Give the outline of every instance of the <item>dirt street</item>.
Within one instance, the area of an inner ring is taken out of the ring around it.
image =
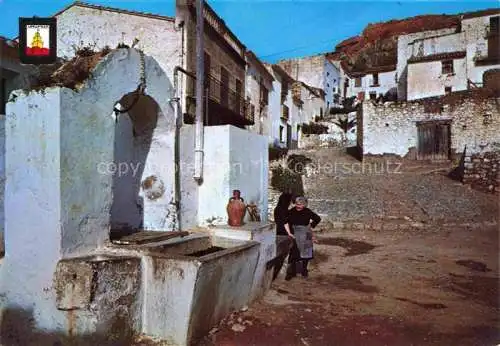
[[[309,157],[316,168],[329,164],[334,170],[320,170],[303,178],[305,192],[310,201],[310,207],[322,215],[325,222],[321,224],[309,279],[298,277],[287,283],[282,272],[263,300],[254,304],[246,311],[233,313],[199,345],[236,346],[294,346],[376,346],[436,345],[443,346],[491,346],[500,344],[499,305],[499,269],[498,196],[473,190],[445,176],[450,164],[426,164],[414,161],[401,164],[400,170],[356,171],[352,169],[357,161],[340,150],[321,149],[296,153]],[[358,222],[357,227],[347,227],[351,221]]]
[[[314,262],[308,279],[298,277],[288,282],[281,275],[275,282],[272,289],[262,301],[250,306],[249,310],[234,314],[225,320],[217,330],[200,345],[240,346],[249,345],[311,345],[354,345],[395,345],[492,346],[500,343],[499,331],[498,286],[498,230],[495,226],[475,230],[465,228],[394,231],[340,231],[319,233]]]

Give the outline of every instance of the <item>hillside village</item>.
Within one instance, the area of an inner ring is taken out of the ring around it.
[[[500,179],[500,9],[492,9],[449,15],[428,15],[367,25],[362,32],[335,45],[330,52],[267,63],[243,43],[206,1],[201,9],[192,1],[176,1],[173,17],[91,4],[77,1],[57,12],[57,64],[34,66],[20,64],[18,40],[1,37],[0,143],[2,188],[0,285],[1,337],[14,345],[85,344],[147,345],[152,344],[180,345],[277,344],[330,345],[334,339],[341,345],[369,345],[366,334],[378,343],[431,345],[433,341],[452,340],[457,345],[474,345],[478,342],[499,342],[495,323],[498,304],[496,249]],[[286,236],[276,236],[273,211],[283,192],[308,196],[309,206],[323,218],[317,233],[318,249],[311,268],[312,281],[284,281],[279,278],[291,244]],[[229,226],[229,199],[237,189],[249,208],[242,227]],[[423,276],[422,291],[429,290],[427,300],[440,303],[418,303],[403,294],[414,290]],[[427,316],[426,310],[448,308],[450,316]],[[414,328],[419,318],[444,327],[442,332],[425,325]],[[394,324],[405,314],[416,318],[404,325]],[[300,316],[285,334],[288,315]],[[398,310],[389,298],[409,306]],[[198,32],[199,12],[203,14],[203,30]],[[471,239],[469,232],[482,230],[481,236]],[[405,282],[390,286],[398,274]],[[353,321],[338,317],[354,313]]]

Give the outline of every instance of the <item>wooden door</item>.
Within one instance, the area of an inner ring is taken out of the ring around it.
[[[450,143],[451,141],[450,124],[447,122],[432,121],[434,122],[423,122],[417,124],[418,139],[417,158],[419,160],[448,160],[450,155]]]

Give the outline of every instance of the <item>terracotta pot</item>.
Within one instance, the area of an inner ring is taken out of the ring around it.
[[[228,220],[228,224],[231,226],[241,226],[243,223],[243,219],[245,215],[246,211],[246,206],[244,202],[239,199],[235,199],[231,198],[227,206]]]

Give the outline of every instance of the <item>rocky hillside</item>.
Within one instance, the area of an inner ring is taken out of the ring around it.
[[[335,51],[329,54],[331,59],[341,60],[344,69],[350,72],[363,72],[376,67],[395,65],[397,62],[397,39],[399,35],[430,30],[437,30],[447,28],[457,28],[459,31],[460,21],[460,15],[423,15],[400,20],[393,20],[381,23],[369,24],[359,36],[352,37],[343,41],[337,45]]]

